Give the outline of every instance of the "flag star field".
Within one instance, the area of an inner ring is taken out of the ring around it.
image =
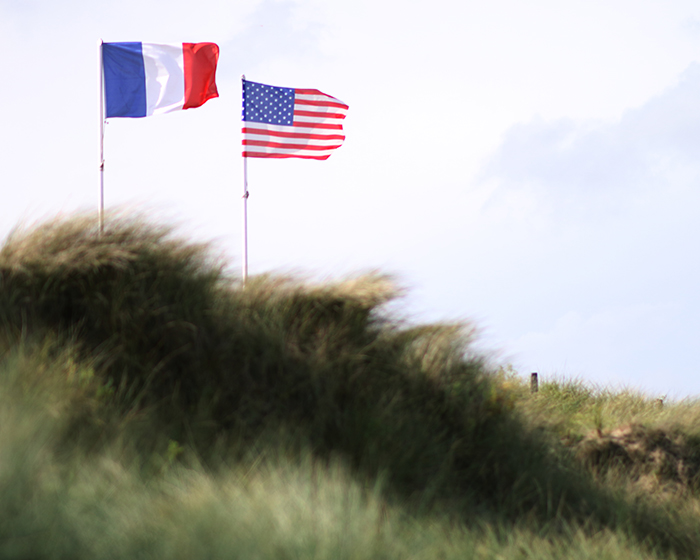
[[[293,125],[295,94],[294,89],[271,86],[247,81],[243,81],[244,95],[243,121],[292,126]]]

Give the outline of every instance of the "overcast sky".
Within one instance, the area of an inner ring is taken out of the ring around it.
[[[217,78],[220,96],[197,109],[142,119],[110,119],[105,136],[105,184],[107,209],[127,204],[182,223],[183,231],[198,239],[214,239],[238,267],[241,259],[242,163],[240,155],[240,77],[277,86],[317,88],[349,104],[345,144],[325,162],[301,160],[250,160],[249,165],[249,244],[251,273],[292,270],[323,279],[376,269],[393,274],[408,291],[401,310],[416,320],[469,320],[480,329],[480,345],[525,375],[577,377],[592,383],[678,397],[700,395],[700,264],[696,251],[700,230],[700,4],[683,0],[452,1],[310,0],[200,0],[196,5],[182,0],[0,0],[0,33],[7,47],[0,61],[0,186],[0,238],[19,222],[98,206],[98,41],[217,42],[221,50]]]

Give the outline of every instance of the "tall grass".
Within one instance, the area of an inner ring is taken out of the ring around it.
[[[70,373],[73,367],[65,355],[50,360],[37,348],[27,348],[28,353],[17,352],[1,366],[0,384],[0,558],[82,558],[283,559],[291,558],[338,559],[529,558],[533,559],[656,558],[667,557],[622,532],[608,529],[592,532],[581,526],[563,523],[556,532],[547,532],[542,526],[526,519],[510,525],[483,521],[468,524],[456,523],[443,514],[415,515],[400,504],[388,505],[383,494],[383,480],[358,479],[341,460],[319,462],[311,453],[291,456],[269,449],[264,457],[252,455],[215,473],[187,460],[176,462],[164,452],[158,474],[144,473],[128,440],[110,442],[96,455],[74,447],[66,454],[64,431],[68,430],[65,405],[76,388],[85,388],[85,383]]]
[[[380,558],[476,556],[553,557],[577,545],[580,559],[609,552],[617,557],[660,554],[693,557],[700,549],[693,485],[680,511],[608,483],[620,470],[597,470],[577,456],[589,417],[607,418],[605,399],[580,387],[548,385],[534,398],[512,379],[506,383],[470,351],[469,328],[458,324],[409,325],[389,315],[385,306],[400,294],[388,277],[374,274],[337,283],[316,285],[273,275],[252,278],[246,286],[227,274],[210,247],[181,239],[168,227],[153,225],[139,217],[113,216],[101,237],[88,217],[76,216],[13,232],[0,251],[0,415],[7,415],[0,448],[0,476],[7,491],[5,537],[0,537],[0,553],[6,556],[143,557]],[[50,545],[30,537],[36,530],[50,536]],[[638,420],[647,405],[640,401]]]

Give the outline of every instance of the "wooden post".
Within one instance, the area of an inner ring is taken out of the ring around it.
[[[531,375],[530,385],[531,393],[537,393],[538,391],[538,374],[534,371]]]

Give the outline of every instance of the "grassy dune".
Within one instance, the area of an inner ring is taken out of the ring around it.
[[[457,324],[407,325],[389,313],[386,305],[401,294],[389,277],[371,275],[320,285],[273,275],[252,278],[244,289],[206,245],[191,244],[171,230],[136,217],[112,216],[102,237],[89,217],[75,216],[12,232],[0,251],[0,558],[373,558],[697,558],[700,554],[700,405],[695,402],[665,403],[630,393],[613,393],[564,380],[543,383],[536,395],[508,368],[492,371],[470,348],[469,327]]]

